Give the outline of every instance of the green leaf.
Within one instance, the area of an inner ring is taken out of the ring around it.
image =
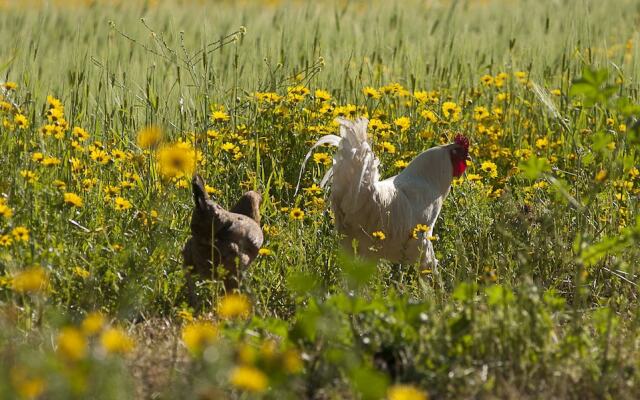
[[[462,302],[472,300],[476,294],[479,286],[475,283],[469,283],[463,282],[457,286],[454,290],[453,294],[453,298]]]
[[[614,312],[608,307],[602,307],[593,312],[593,318],[595,326],[599,333],[603,335],[616,327],[618,323],[618,319]]]
[[[640,114],[640,105],[634,103],[628,98],[619,98],[616,102],[616,107],[620,113],[627,117],[638,115]]]
[[[372,262],[354,258],[342,252],[341,252],[338,258],[340,264],[351,287],[359,288],[367,284],[371,279],[377,270],[377,265]]]
[[[564,306],[566,302],[564,298],[559,295],[555,289],[549,289],[544,292],[543,297],[543,301],[546,305],[555,310],[559,310]]]
[[[368,400],[366,399],[376,400],[384,398],[386,393],[389,382],[389,378],[386,375],[374,370],[364,367],[360,367],[351,371],[351,377],[352,383],[357,391],[359,392],[363,399]]]
[[[548,172],[550,169],[549,161],[545,158],[539,158],[535,156],[531,156],[525,161],[519,163],[519,167],[522,171],[522,175],[526,178],[530,180],[534,180],[539,178],[544,172]]]
[[[515,299],[513,292],[509,289],[506,288],[501,285],[493,285],[486,288],[485,292],[487,296],[487,300],[488,304],[492,306],[499,305],[505,305],[513,303]]]
[[[572,97],[581,97],[584,106],[589,107],[599,104],[605,104],[618,91],[619,85],[606,85],[609,75],[608,71],[605,69],[596,70],[585,67],[580,78],[574,80],[568,94]]]
[[[613,137],[609,134],[604,132],[598,132],[591,137],[592,147],[594,150],[599,151],[608,150],[607,145],[613,141]]]
[[[640,217],[639,217],[634,227],[624,229],[618,236],[610,237],[606,237],[599,242],[587,247],[583,248],[579,259],[587,266],[591,266],[595,264],[608,254],[615,254],[619,253],[627,247],[639,241],[640,241]]]
[[[315,289],[318,285],[319,280],[313,274],[307,273],[303,271],[293,271],[287,278],[287,283],[289,288],[295,292],[299,294],[305,295]]]

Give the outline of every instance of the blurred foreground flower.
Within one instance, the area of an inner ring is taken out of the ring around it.
[[[87,341],[81,331],[74,327],[66,327],[62,329],[57,338],[58,348],[58,352],[67,359],[74,361],[80,360],[85,357],[87,350]]]
[[[266,390],[268,386],[268,378],[263,372],[256,368],[248,366],[239,366],[234,368],[231,374],[230,380],[233,385],[241,389],[253,392],[262,392]]]
[[[100,339],[102,346],[108,353],[117,354],[125,354],[129,352],[134,348],[134,344],[133,339],[128,336],[122,329],[118,328],[110,328],[103,333]]]
[[[197,322],[191,323],[185,326],[182,331],[182,339],[185,345],[190,352],[195,355],[201,353],[207,345],[209,345],[215,341],[217,337],[218,331],[217,327],[213,323],[204,321],[199,321]]]
[[[104,315],[102,313],[94,311],[88,314],[83,321],[81,326],[84,334],[89,335],[94,335],[101,331],[106,322]]]
[[[413,386],[409,385],[403,385],[401,384],[392,386],[388,391],[388,400],[427,400],[428,398],[426,394],[417,388]]]
[[[19,396],[25,399],[34,399],[40,396],[46,388],[46,383],[44,379],[29,373],[26,368],[18,367],[11,368],[10,374],[11,382]]]
[[[142,148],[148,149],[157,147],[161,142],[163,138],[163,134],[161,129],[156,126],[149,126],[140,130],[137,135],[137,144]]]
[[[17,292],[24,293],[35,293],[46,290],[48,283],[48,278],[46,272],[41,266],[33,266],[18,273],[13,277],[12,284],[13,289]]]
[[[221,317],[226,319],[237,318],[247,318],[251,309],[251,305],[247,297],[243,295],[239,294],[229,294],[222,299],[218,305],[218,313]]]
[[[167,179],[176,178],[180,178],[184,176],[191,176],[195,170],[197,158],[196,150],[187,142],[178,142],[173,144],[164,146],[159,149],[157,156],[157,163],[159,172],[163,178]]]

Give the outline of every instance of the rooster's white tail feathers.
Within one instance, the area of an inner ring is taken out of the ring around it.
[[[341,142],[335,155],[332,170],[332,205],[336,214],[341,213],[345,215],[353,214],[362,207],[364,201],[370,201],[375,184],[379,179],[378,169],[379,161],[373,152],[367,136],[368,119],[364,118],[359,118],[355,121],[339,118]]]
[[[320,184],[324,188],[332,179],[332,191],[340,192],[344,205],[348,208],[357,207],[356,201],[361,193],[361,188],[373,189],[373,185],[380,179],[378,170],[379,160],[375,157],[368,139],[367,130],[368,122],[367,118],[359,118],[355,121],[342,118],[338,118],[340,136],[332,135],[326,135],[320,138],[312,147],[306,155],[302,165],[296,189],[296,195],[299,189],[301,178],[308,160],[317,147],[326,144],[337,146],[338,150],[334,156],[332,167],[327,171]],[[365,190],[368,194],[371,190]],[[341,207],[345,211],[347,210]]]

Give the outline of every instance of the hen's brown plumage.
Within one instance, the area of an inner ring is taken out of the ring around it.
[[[186,243],[183,250],[184,265],[194,267],[192,272],[203,278],[211,278],[218,279],[216,267],[222,265],[227,271],[222,278],[226,290],[231,290],[237,287],[240,272],[248,267],[256,256],[263,242],[263,233],[259,224],[260,219],[259,206],[262,198],[260,194],[254,191],[250,191],[244,194],[232,209],[228,211],[212,201],[206,192],[204,180],[197,173],[192,180],[193,197],[195,203],[190,226],[191,230],[191,236]],[[195,289],[192,277],[189,275],[188,279],[190,300],[195,303]]]

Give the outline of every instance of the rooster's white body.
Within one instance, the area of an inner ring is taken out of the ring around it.
[[[356,241],[358,254],[373,258],[383,258],[393,262],[419,262],[422,268],[435,268],[437,264],[432,245],[429,240],[443,203],[449,191],[453,177],[453,169],[450,156],[450,149],[454,144],[435,147],[420,154],[399,174],[381,181],[378,169],[379,161],[373,152],[367,136],[368,119],[362,118],[355,121],[340,119],[340,136],[328,135],[320,139],[315,146],[328,143],[338,146],[332,167],[321,183],[325,186],[330,179],[332,183],[330,198],[338,231],[344,235],[344,247],[351,249]],[[428,232],[420,234],[417,239],[413,239],[413,230],[419,223],[429,227]],[[386,237],[382,241],[371,235],[377,231],[382,231]]]

